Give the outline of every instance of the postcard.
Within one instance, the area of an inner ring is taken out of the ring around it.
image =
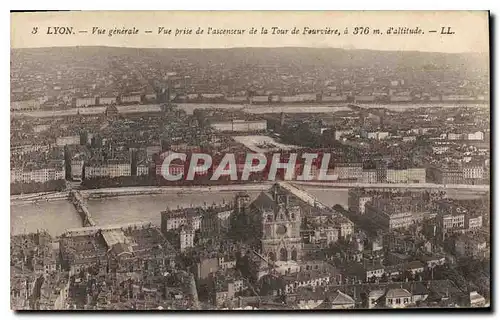
[[[489,309],[491,296],[490,178],[491,167],[489,11],[63,11],[11,13],[10,178],[10,230],[11,310],[215,310],[303,310],[426,309],[458,311],[467,308]]]

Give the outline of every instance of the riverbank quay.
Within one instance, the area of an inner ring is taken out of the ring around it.
[[[271,181],[258,184],[240,184],[217,186],[202,186],[180,187],[151,187],[147,186],[143,187],[106,188],[98,189],[81,190],[81,194],[85,197],[90,198],[99,198],[112,197],[127,196],[146,195],[165,194],[178,193],[182,194],[210,192],[227,192],[250,191],[263,191],[268,189],[273,183]]]

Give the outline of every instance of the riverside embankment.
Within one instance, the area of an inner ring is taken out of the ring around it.
[[[272,182],[263,182],[265,183],[253,184],[239,184],[216,186],[201,186],[179,187],[155,187],[151,186],[137,187],[108,188],[81,190],[83,196],[91,199],[108,197],[129,196],[152,195],[170,194],[174,193],[191,194],[219,192],[260,191],[267,190],[272,184]]]

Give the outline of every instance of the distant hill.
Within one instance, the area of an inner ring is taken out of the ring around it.
[[[306,48],[296,47],[274,48],[239,48],[217,49],[169,49],[102,47],[56,47],[50,48],[11,49],[11,59],[37,59],[42,58],[46,61],[58,61],[62,63],[109,58],[132,59],[139,59],[154,61],[164,64],[179,62],[216,65],[222,63],[229,67],[238,65],[285,66],[303,68],[318,66],[341,68],[353,68],[374,67],[394,69],[403,69],[424,68],[428,70],[452,67],[456,68],[488,70],[489,64],[489,58],[486,54],[472,53],[442,53],[407,51],[399,51],[351,50],[332,48]]]

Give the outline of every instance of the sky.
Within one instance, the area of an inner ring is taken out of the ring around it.
[[[90,11],[80,12],[11,13],[11,48],[24,48],[70,46],[103,46],[149,48],[218,48],[241,47],[323,47],[355,49],[425,51],[453,53],[460,52],[489,52],[489,24],[487,11],[216,11]],[[412,29],[419,28],[424,33],[419,35],[391,35],[385,34],[390,27],[395,29],[408,27]],[[207,34],[208,28],[217,29],[245,29],[244,35],[219,35]],[[337,29],[340,35],[302,35],[305,27],[312,29]],[[138,29],[137,34],[123,35],[109,35],[109,30],[115,28]],[[46,34],[55,32],[55,27],[70,27],[75,34]],[[192,35],[175,35],[176,29],[192,29]],[[272,27],[288,30],[287,34],[276,35],[271,34]],[[357,26],[359,31],[369,29],[369,34],[353,34]],[[455,33],[450,35],[441,35],[442,27]],[[160,28],[173,30],[171,34],[159,34]],[[106,31],[102,34],[91,34],[94,28]],[[263,27],[268,29],[269,33],[265,35],[260,33]],[[198,27],[204,30],[204,34],[195,34]],[[297,28],[300,34],[291,34],[292,28]],[[382,34],[373,34],[373,29],[379,29]],[[257,34],[249,34],[251,28],[257,30]],[[343,34],[347,27],[349,35]]]

